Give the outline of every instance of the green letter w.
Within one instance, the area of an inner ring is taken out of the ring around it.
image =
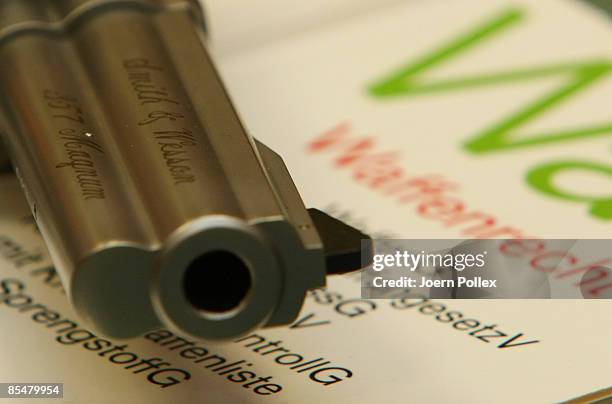
[[[431,83],[423,83],[419,76],[429,69],[445,62],[491,37],[515,25],[524,18],[522,10],[510,9],[420,59],[394,72],[368,88],[373,97],[385,98],[403,96],[410,96],[516,82],[541,78],[556,75],[564,75],[568,79],[561,86],[516,111],[510,116],[491,126],[465,144],[466,149],[474,153],[481,153],[533,146],[612,133],[612,122],[605,122],[598,125],[534,134],[528,137],[522,136],[518,139],[511,133],[515,130],[600,80],[612,71],[612,63],[607,60],[594,60],[521,69],[447,80]]]

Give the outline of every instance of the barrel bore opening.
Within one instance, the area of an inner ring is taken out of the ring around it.
[[[236,255],[228,251],[218,250],[205,253],[193,260],[184,273],[183,288],[186,299],[197,310],[215,313],[224,313],[237,307],[246,297],[252,285],[251,275],[248,267],[244,261]]]

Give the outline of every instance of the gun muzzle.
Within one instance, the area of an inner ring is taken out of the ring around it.
[[[287,324],[297,317],[307,290],[325,285],[325,274],[360,268],[360,240],[367,236],[320,212],[306,210],[280,156],[246,134],[203,44],[204,18],[196,0],[1,0],[0,5],[0,130],[13,166],[70,299],[79,316],[98,331],[115,338],[135,337],[161,325],[197,338],[220,339],[238,336],[256,327]]]

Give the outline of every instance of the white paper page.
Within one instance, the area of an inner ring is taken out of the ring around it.
[[[491,228],[509,227],[514,230],[499,235],[521,234],[540,237],[607,238],[610,234],[610,219],[589,214],[591,203],[582,199],[601,200],[610,216],[612,121],[609,105],[612,83],[609,66],[612,55],[612,26],[607,18],[579,1],[549,1],[467,0],[458,2],[418,2],[385,9],[367,16],[235,55],[216,58],[222,75],[250,133],[282,153],[308,202],[326,205],[340,200],[345,208],[376,218],[376,229],[418,238],[462,237],[489,215],[496,222]],[[470,47],[426,69],[414,77],[415,87],[460,80],[455,90],[444,89],[428,94],[406,93],[376,97],[368,93],[369,87],[483,26],[505,19],[511,21]],[[432,195],[447,199],[438,211],[455,209],[459,213],[480,212],[480,219],[441,214],[428,205],[430,215],[415,214],[424,198],[400,202],[400,196],[409,194],[392,187],[394,179],[426,178]],[[569,197],[554,196],[528,184],[527,175],[564,162],[568,169],[550,177],[555,190]],[[534,116],[512,128],[494,133],[489,143],[503,143],[478,151],[466,150],[465,145],[527,110]],[[466,80],[507,74],[518,76],[515,80],[467,87]],[[344,124],[348,127],[328,146],[313,152],[308,148]],[[587,79],[591,81],[560,101],[550,101],[552,92],[561,92]],[[551,107],[536,114],[530,106],[547,101]],[[345,155],[360,156],[345,164],[335,163]],[[522,141],[540,143],[521,147],[510,147]],[[587,70],[605,70],[595,78]],[[366,147],[356,145],[364,140],[372,143]],[[541,70],[553,73],[532,74]]]
[[[469,301],[401,302],[393,300],[358,301],[358,281],[349,277],[333,277],[326,290],[310,294],[297,322],[291,327],[257,331],[244,340],[223,344],[182,340],[168,334],[161,340],[157,331],[148,337],[125,341],[111,340],[87,331],[79,321],[61,291],[59,280],[51,271],[43,244],[31,222],[16,179],[0,176],[0,191],[3,198],[0,207],[0,358],[0,381],[7,383],[15,382],[64,383],[64,403],[99,403],[120,402],[143,403],[226,403],[377,402],[398,403],[413,402],[502,403],[559,401],[594,391],[609,384],[612,362],[610,347],[609,302],[600,300],[582,301]],[[278,392],[255,388],[271,384],[281,387]],[[197,364],[196,352],[209,359]],[[143,364],[143,360],[162,367],[153,369]],[[480,324],[477,328],[463,330],[476,322]],[[254,372],[241,375],[247,379],[241,382],[239,372]],[[474,334],[470,333],[488,326],[492,327]],[[240,367],[230,374],[219,374]]]
[[[388,5],[402,2],[402,0],[311,0],[307,1],[261,0],[256,1],[244,0],[199,0],[203,7],[206,20],[209,46],[219,54],[237,53],[241,50],[272,42],[282,38],[286,38],[327,25],[332,25],[363,14],[383,8]]]
[[[283,155],[308,205],[322,207],[374,233],[406,237],[460,237],[477,222],[446,223],[440,205],[448,208],[450,197],[463,201],[465,212],[479,211],[495,218],[496,225],[511,227],[535,236],[607,237],[611,223],[591,215],[585,202],[557,198],[531,188],[524,179],[530,169],[559,160],[588,161],[611,165],[610,137],[602,136],[473,155],[461,144],[530,102],[561,86],[568,77],[554,77],[469,90],[380,100],[367,94],[367,85],[513,7],[519,7],[525,19],[498,35],[423,74],[432,81],[514,69],[611,59],[612,35],[605,18],[579,4],[568,1],[519,1],[485,0],[441,3],[422,2],[396,7],[218,59],[219,66],[249,131]],[[188,341],[171,343],[172,335],[155,342],[157,334],[133,340],[101,342],[101,337],[45,320],[32,305],[40,304],[64,318],[79,323],[60,291],[44,280],[48,264],[40,241],[27,217],[27,211],[14,178],[0,179],[0,319],[3,331],[0,335],[0,382],[64,382],[66,403],[308,402],[448,402],[471,403],[559,402],[612,385],[612,332],[609,301],[439,301],[435,302],[359,301],[359,281],[353,277],[334,277],[326,290],[311,294],[294,326],[259,331],[245,340],[223,344]],[[612,120],[607,104],[612,88],[611,78],[605,77],[516,131],[523,136],[600,125]],[[339,132],[344,146],[367,136],[378,158],[353,159],[339,143],[310,152],[308,145],[343,122],[349,124]],[[422,185],[403,202],[371,187],[389,171],[389,159],[405,170],[405,180]],[[586,171],[559,180],[561,185],[575,191],[604,190],[594,197],[609,197],[610,177]],[[243,369],[220,375],[227,370],[188,358],[206,350]],[[154,369],[124,368],[155,357],[170,371],[153,375]],[[429,182],[433,174],[458,185],[450,188]],[[255,376],[239,383],[239,372],[252,372]],[[436,209],[426,189],[440,201]],[[333,163],[344,154],[343,166]]]

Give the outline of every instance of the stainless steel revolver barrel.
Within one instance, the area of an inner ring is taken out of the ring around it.
[[[307,290],[325,285],[325,274],[359,267],[359,239],[366,236],[317,211],[307,211],[280,157],[246,133],[203,45],[204,17],[196,0],[1,0],[0,9],[0,129],[8,154],[72,303],[79,316],[105,335],[120,338],[134,337],[161,325],[191,336],[213,339],[231,338],[257,327],[290,323],[297,316]]]

